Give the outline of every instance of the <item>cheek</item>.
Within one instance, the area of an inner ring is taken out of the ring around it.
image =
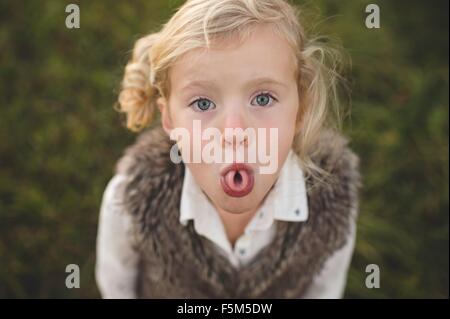
[[[186,166],[189,170],[197,184],[199,185],[201,189],[208,189],[208,185],[212,183],[208,179],[211,174],[205,174],[205,168],[203,165],[194,163],[186,163]]]
[[[193,126],[192,125],[192,121],[189,116],[188,109],[177,105],[171,105],[170,111],[170,115],[172,120],[173,127],[180,127],[188,129]]]
[[[182,150],[182,156],[185,163],[193,163],[193,168],[199,166],[197,165],[201,160],[202,151],[207,143],[208,145],[208,140],[202,139],[202,135],[205,128],[203,122],[199,120],[184,117],[175,122],[178,128],[182,128],[186,134],[184,134],[181,142],[179,142],[179,145]]]
[[[292,146],[295,134],[295,116],[290,120],[288,125],[282,126],[279,130],[279,139],[278,137],[279,145],[279,152],[280,156],[284,156],[288,153]]]
[[[268,109],[264,110],[261,114],[256,117],[259,126],[264,127],[276,127],[281,128],[295,126],[296,117],[299,103],[298,102],[297,95],[289,93],[281,103],[277,103]]]
[[[256,126],[261,128],[265,128],[268,133],[272,129],[276,129],[278,133],[278,148],[280,151],[285,149],[289,149],[292,144],[295,132],[296,122],[296,108],[292,107],[279,107],[279,108],[271,110],[271,112],[267,112],[265,116],[257,120]]]

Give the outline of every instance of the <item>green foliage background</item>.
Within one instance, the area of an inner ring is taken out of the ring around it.
[[[95,244],[99,206],[105,185],[112,176],[114,164],[125,147],[133,141],[134,135],[124,129],[121,118],[113,109],[123,69],[135,40],[149,31],[154,30],[170,16],[181,1],[146,0],[129,2],[95,1],[76,1],[81,10],[81,29],[68,30],[65,26],[65,6],[73,1],[0,1],[0,297],[68,297],[100,297],[94,280]],[[298,1],[311,13],[320,17],[317,27],[323,33],[338,38],[352,59],[352,113],[345,123],[344,128],[361,160],[361,166],[364,177],[356,249],[349,276],[346,298],[415,298],[448,297],[449,277],[448,190],[448,119],[449,103],[448,86],[448,1],[375,1],[381,7],[381,29],[367,29],[364,25],[366,5],[374,1]],[[81,289],[68,290],[65,286],[65,266],[71,262],[81,266]],[[365,265],[377,263],[381,270],[381,289],[365,288]]]

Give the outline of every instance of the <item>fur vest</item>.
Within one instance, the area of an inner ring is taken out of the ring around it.
[[[276,234],[274,240],[266,247],[248,264],[238,269],[234,268],[225,257],[220,254],[212,242],[195,232],[192,220],[184,227],[179,221],[179,207],[185,168],[183,163],[175,164],[171,161],[169,153],[172,143],[160,127],[141,132],[134,144],[128,147],[116,167],[116,172],[128,177],[122,186],[124,211],[132,216],[133,224],[129,239],[141,256],[137,285],[137,296],[143,298],[302,298],[313,279],[321,270],[325,262],[335,251],[344,246],[348,238],[350,224],[355,217],[350,213],[358,204],[358,191],[361,185],[359,170],[359,158],[349,148],[347,139],[341,135],[324,131],[318,140],[317,151],[311,159],[333,176],[335,183],[312,185],[312,179],[306,176],[309,216],[307,221],[297,223],[276,221]]]

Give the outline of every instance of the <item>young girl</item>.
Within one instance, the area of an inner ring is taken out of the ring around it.
[[[348,146],[348,141],[332,124],[329,110],[334,104],[337,72],[324,64],[326,48],[305,36],[296,7],[283,0],[187,0],[160,31],[138,40],[126,69],[119,98],[120,110],[126,114],[128,128],[138,131],[150,126],[159,108],[160,118],[157,123],[140,134],[135,144],[128,148],[116,168],[116,173],[106,188],[101,207],[97,245],[96,277],[102,296],[108,298],[338,298],[342,296],[354,246],[360,180],[358,158]],[[208,140],[194,141],[211,128],[221,133],[212,145],[237,156],[230,162],[193,161],[194,154],[205,150]],[[238,154],[253,149],[263,133],[271,130],[278,133],[256,146],[270,151],[274,171],[264,171],[261,156],[254,162],[236,160]],[[173,138],[173,132],[180,128],[187,132],[187,139]],[[176,149],[182,161],[173,161]],[[195,130],[195,123],[201,123],[201,130]],[[252,137],[252,129],[258,137]]]

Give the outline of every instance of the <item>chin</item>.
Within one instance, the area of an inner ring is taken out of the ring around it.
[[[224,193],[216,204],[223,210],[229,213],[234,214],[241,214],[246,213],[253,210],[257,208],[259,201],[254,194],[249,194],[243,197],[237,198],[230,197],[225,194]]]

